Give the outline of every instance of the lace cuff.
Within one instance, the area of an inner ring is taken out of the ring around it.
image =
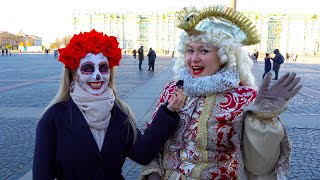
[[[161,176],[163,176],[163,171],[164,171],[159,161],[161,159],[159,158],[155,158],[146,166],[142,166],[142,170],[140,176],[140,180],[147,180],[147,178],[150,174],[154,173],[158,173]]]
[[[288,102],[282,98],[274,99],[271,100],[266,98],[257,104],[254,103],[246,108],[246,111],[254,116],[258,118],[266,119],[278,117],[280,114],[286,110],[288,106]]]

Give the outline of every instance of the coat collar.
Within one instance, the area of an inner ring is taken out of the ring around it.
[[[84,143],[84,147],[90,148],[91,151],[97,155],[98,159],[103,160],[102,155],[102,153],[105,153],[111,150],[110,144],[117,137],[113,137],[116,131],[117,132],[125,122],[127,118],[127,115],[121,111],[117,104],[118,103],[115,103],[111,111],[111,116],[110,123],[107,129],[107,132],[105,136],[104,141],[101,152],[100,152],[98,147],[91,132],[89,127],[80,110],[70,97],[68,101],[68,109],[71,122],[72,121],[78,123],[72,123],[71,128],[75,135],[75,137],[78,137]]]

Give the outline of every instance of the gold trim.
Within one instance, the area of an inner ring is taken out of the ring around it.
[[[203,164],[195,164],[195,168],[193,172],[195,178],[196,177],[201,177],[200,175],[204,168],[206,168],[208,160],[208,151],[206,150],[207,146],[208,138],[208,128],[207,123],[209,118],[210,118],[216,97],[216,94],[213,94],[213,95],[206,97],[204,101],[205,101],[203,109],[200,115],[199,120],[197,126],[197,134],[198,148],[199,155],[203,162]]]
[[[251,20],[241,13],[232,8],[224,6],[218,5],[213,6],[205,7],[198,11],[195,7],[186,7],[181,10],[177,15],[179,24],[177,27],[186,31],[188,35],[195,34],[201,34],[202,32],[194,29],[195,27],[201,20],[212,17],[214,18],[227,20],[237,26],[246,34],[246,38],[240,44],[247,45],[251,45],[256,44],[260,42],[261,38],[255,26],[251,21]]]
[[[204,162],[207,162],[208,160],[208,151],[206,150],[208,138],[208,130],[207,123],[210,116],[212,112],[212,108],[213,108],[216,96],[214,93],[213,95],[206,97],[204,101],[205,101],[203,109],[200,115],[197,127],[197,139],[198,143],[199,153],[200,158],[202,158]]]

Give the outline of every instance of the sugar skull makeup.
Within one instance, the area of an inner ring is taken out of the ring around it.
[[[78,69],[77,70],[77,74],[79,83],[81,88],[87,92],[94,95],[101,95],[107,88],[109,83],[110,75],[110,70],[108,60],[105,56],[101,53],[95,55],[91,53],[88,53],[85,57],[80,60],[80,64]]]

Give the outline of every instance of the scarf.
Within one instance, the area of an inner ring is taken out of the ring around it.
[[[83,90],[80,86],[78,82],[75,82],[74,89],[72,93],[69,94],[82,113],[85,119],[88,124],[100,151],[101,151],[106,131],[110,121],[111,115],[111,111],[114,105],[115,97],[112,89],[108,87],[105,92],[98,96],[89,93]]]
[[[240,82],[240,80],[238,72],[237,72],[235,67],[231,67],[233,68],[223,68],[219,71],[215,73],[212,75],[202,77],[198,77],[194,78],[186,68],[180,69],[177,75],[178,79],[180,79],[184,81],[184,88],[186,95],[191,97],[204,96],[208,96],[217,93],[226,91],[238,86]]]

